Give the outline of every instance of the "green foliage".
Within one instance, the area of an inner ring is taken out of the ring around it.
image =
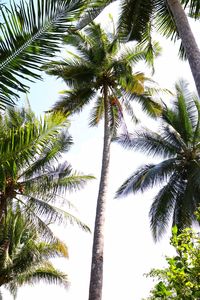
[[[149,24],[152,15],[154,11],[154,2],[156,1],[150,0],[133,0],[126,2],[128,1],[123,0],[122,2],[121,0],[121,9],[118,28],[119,33],[122,38],[126,38],[126,40],[132,40],[141,41],[142,37],[146,30],[147,24]]]
[[[0,25],[0,55],[1,59],[0,66],[0,108],[4,108],[8,104],[14,104],[16,99],[19,97],[19,92],[25,92],[29,89],[24,80],[25,79],[30,81],[41,78],[40,72],[40,66],[54,56],[60,49],[63,36],[68,30],[73,28],[74,21],[79,17],[88,1],[76,0],[37,0],[39,1],[29,0],[28,2],[24,1],[20,1],[18,5],[13,1],[8,7],[1,5],[0,10],[0,15],[2,23]]]
[[[199,180],[200,176],[200,134],[199,119],[200,115],[199,104],[197,97],[190,93],[185,82],[181,81],[176,86],[176,95],[174,101],[174,105],[171,109],[166,106],[163,110],[161,127],[158,132],[154,132],[149,129],[137,132],[131,135],[123,134],[117,140],[125,147],[131,149],[136,149],[163,160],[159,163],[144,165],[139,168],[124,182],[117,192],[117,197],[125,196],[140,191],[144,192],[149,188],[162,184],[159,192],[155,197],[149,213],[151,227],[153,235],[156,240],[164,233],[172,218],[173,225],[177,225],[179,229],[186,227],[190,227],[196,219],[194,212],[196,211],[199,205],[199,200],[200,184]]]
[[[65,38],[65,42],[76,48],[76,54],[70,53],[70,57],[64,60],[48,63],[44,68],[48,74],[62,78],[71,89],[62,93],[62,98],[54,105],[53,110],[57,111],[72,112],[79,112],[90,102],[94,99],[95,103],[91,113],[90,125],[97,125],[104,115],[104,97],[103,92],[107,87],[109,104],[108,106],[109,120],[111,131],[115,133],[120,124],[123,122],[123,113],[126,112],[134,120],[136,121],[135,112],[132,106],[132,101],[136,101],[140,103],[144,111],[155,117],[160,113],[161,105],[153,100],[153,92],[158,91],[155,87],[155,83],[140,72],[133,73],[133,68],[138,62],[147,60],[151,66],[154,59],[160,53],[160,49],[157,45],[153,46],[152,52],[148,54],[148,40],[143,44],[134,47],[130,47],[120,44],[119,39],[115,34],[105,32],[98,24],[93,23],[83,31],[69,35]]]
[[[145,36],[148,31],[149,26],[154,28],[160,33],[164,36],[176,42],[179,38],[179,34],[178,34],[174,16],[170,10],[169,6],[167,1],[159,0],[133,0],[129,1],[123,0],[121,2],[121,7],[119,19],[118,30],[119,34],[122,39],[127,41],[134,40],[139,41],[143,40]],[[199,1],[191,0],[181,0],[183,7],[190,17],[197,19],[199,18],[200,8]],[[184,59],[186,58],[186,54],[182,43],[181,42],[179,53],[180,57]],[[151,37],[151,32],[149,32],[149,33]]]
[[[187,300],[199,299],[200,295],[200,241],[199,234],[189,228],[185,228],[180,234],[178,231],[177,227],[172,227],[172,235],[170,244],[173,246],[176,252],[176,255],[172,257],[166,257],[167,267],[163,269],[154,269],[147,275],[157,279],[158,282],[151,291],[150,296],[146,300],[166,299]]]
[[[55,238],[54,242],[46,242],[39,236],[37,231],[33,224],[27,220],[21,212],[19,206],[9,208],[6,216],[1,224],[0,231],[0,286],[3,286],[10,290],[15,297],[18,289],[18,288],[25,284],[35,284],[40,281],[44,281],[50,284],[60,284],[66,288],[68,285],[67,275],[53,267],[52,263],[48,260],[57,257],[67,257],[68,253],[66,245],[58,239]]]
[[[14,205],[18,204],[26,217],[33,222],[41,234],[47,238],[51,238],[52,234],[46,223],[53,222],[61,222],[68,221],[79,224],[83,229],[88,230],[88,227],[75,217],[69,213],[54,205],[56,202],[61,204],[67,203],[66,194],[67,191],[75,191],[84,186],[87,181],[93,178],[91,175],[84,175],[72,170],[72,167],[65,161],[58,163],[58,161],[69,148],[72,142],[67,130],[69,124],[65,115],[60,113],[50,114],[41,119],[37,118],[30,109],[17,109],[9,108],[6,112],[0,119],[0,149],[1,153],[0,162],[0,222],[7,212],[7,208],[10,204]]]

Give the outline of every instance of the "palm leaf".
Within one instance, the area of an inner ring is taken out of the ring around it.
[[[80,86],[83,80],[89,84],[90,84],[90,82],[93,77],[93,68],[91,68],[91,65],[87,63],[87,61],[80,59],[74,59],[69,58],[61,62],[52,62],[48,64],[47,64],[42,68],[46,70],[47,74],[55,76],[60,77],[62,76],[65,82],[69,87],[76,88],[80,88]],[[86,88],[86,85],[83,86]]]
[[[128,102],[126,98],[124,99],[122,95],[122,100],[123,98],[122,102],[124,109],[125,113],[129,116],[130,116],[133,123],[137,124],[139,121],[139,120],[136,115],[135,112],[136,108],[135,110],[134,108],[129,101]]]
[[[173,126],[167,126],[167,125],[163,127],[163,138],[172,145],[173,145],[174,149],[178,150],[177,151],[177,153],[181,152],[184,148],[185,151],[187,149],[187,145],[184,141],[179,133],[175,130]]]
[[[34,210],[35,214],[39,215],[43,219],[45,219],[45,223],[55,223],[55,222],[59,224],[64,223],[69,223],[74,225],[75,224],[79,226],[84,230],[88,232],[90,232],[90,230],[88,226],[79,220],[79,219],[68,212],[65,211],[60,208],[54,206],[42,200],[38,199],[34,197],[32,197],[28,199],[27,204],[27,212],[31,214],[30,207]]]
[[[162,135],[152,132],[149,129],[148,132],[144,131],[140,132],[140,131],[134,134],[123,134],[116,138],[116,141],[122,145],[124,147],[130,149],[135,149],[153,156],[161,156],[164,158],[171,157],[175,155],[177,150],[177,148],[169,141],[165,139]]]
[[[120,20],[118,25],[118,29],[120,36],[123,40],[132,40],[141,41],[142,35],[146,30],[146,24],[148,24],[151,18],[154,6],[154,1],[144,0],[143,0],[135,1],[137,0],[125,1],[126,0],[122,1],[121,6]]]
[[[145,61],[150,68],[151,66],[152,72],[153,74],[155,70],[154,67],[154,59],[158,57],[161,53],[162,48],[158,42],[153,40],[152,37],[152,29],[153,27],[151,23],[148,23],[147,26],[146,30],[143,34],[141,42],[138,45],[144,49],[145,57]]]
[[[64,152],[68,151],[72,144],[72,141],[71,136],[69,136],[67,131],[65,131],[58,135],[57,134],[55,139],[51,139],[51,143],[50,141],[44,146],[42,150],[37,156],[33,157],[31,163],[30,161],[26,169],[23,168],[19,173],[18,176],[18,180],[22,183],[20,184],[24,184],[24,179],[27,185],[25,186],[28,187],[28,182],[33,182],[35,178],[42,178],[39,176],[43,175],[44,176],[48,171],[51,173],[55,173],[54,171],[50,172],[50,170],[48,169],[48,165],[52,164],[57,163],[58,159],[61,158],[63,152]]]
[[[1,75],[0,94],[3,95],[0,100],[5,99],[3,103],[8,103],[13,104],[13,95],[16,99],[18,96],[18,91],[26,92],[28,88],[24,83],[24,79],[30,80],[33,79],[38,79],[42,76],[37,72],[40,70],[40,66],[56,53],[60,48],[60,42],[64,33],[65,33],[68,28],[72,27],[72,22],[82,11],[84,7],[84,1],[58,0],[59,1],[49,0],[38,0],[36,4],[34,0],[29,0],[29,2],[22,1],[17,6],[14,2],[10,4],[10,9],[8,10],[1,6],[2,19],[3,23],[1,23],[0,30],[1,37],[0,46],[1,61],[0,66]]]
[[[192,0],[181,0],[181,3],[184,4],[184,7],[189,9],[189,15],[194,18],[197,19],[199,18],[200,10],[200,3],[198,1]]]
[[[161,183],[167,180],[169,176],[173,173],[174,169],[175,158],[174,160],[173,158],[164,161],[156,165],[150,164],[152,165],[146,165],[140,168],[130,177],[126,180],[118,190],[116,194],[118,198],[119,197],[127,195],[131,193],[135,193],[139,191],[144,192],[147,188],[151,188],[159,183]]]
[[[173,212],[175,203],[176,203],[177,196],[180,192],[181,191],[182,193],[182,183],[181,179],[176,172],[171,177],[168,182],[159,192],[154,199],[154,200],[149,213],[150,220],[150,224],[154,239],[157,241],[159,237],[161,237],[165,232],[171,218],[171,213]]]
[[[5,253],[9,253],[10,264],[4,264],[4,268],[0,267],[0,271],[1,285],[11,290],[12,293],[16,295],[17,289],[22,285],[26,283],[31,283],[33,284],[40,280],[45,280],[49,283],[60,283],[66,287],[67,285],[67,276],[58,270],[54,268],[52,264],[47,260],[56,257],[67,257],[67,248],[65,244],[54,237],[54,241],[48,243],[43,240],[33,223],[28,220],[22,212],[19,206],[14,207],[13,206],[9,206],[8,213],[0,229],[0,249],[3,249],[3,244],[5,245],[3,253],[0,250],[0,258],[1,262]],[[4,244],[6,240],[8,244]]]
[[[88,1],[87,2],[87,9],[86,9],[84,14],[80,16],[80,18],[77,23],[75,27],[79,30],[83,28],[89,24],[94,21],[94,20],[103,10],[106,6],[115,1],[116,0],[90,0]]]
[[[133,65],[137,63],[142,60],[145,60],[145,57],[146,53],[144,49],[143,44],[142,46],[138,45],[134,47],[132,47],[125,45],[122,50],[119,56],[117,63],[121,61],[122,64],[124,64],[124,69],[127,63],[129,63],[133,64]]]
[[[176,26],[173,17],[167,4],[167,2],[163,1],[157,1],[156,12],[155,24],[158,31],[159,32],[164,36],[165,36],[168,38],[170,38],[175,41],[177,40],[178,36],[176,32]]]
[[[98,97],[95,105],[94,105],[90,114],[90,120],[89,125],[92,126],[97,126],[102,119],[103,119],[104,115],[104,103],[102,97]]]
[[[69,286],[67,275],[60,271],[54,268],[52,264],[50,263],[49,263],[44,264],[32,270],[30,268],[30,271],[23,274],[24,273],[17,275],[17,279],[13,279],[12,283],[7,284],[6,287],[11,293],[14,297],[16,297],[18,288],[26,284],[34,285],[37,284],[42,281],[46,283],[47,284],[57,284],[66,288]]]
[[[64,113],[70,113],[81,112],[85,105],[89,104],[89,103],[95,96],[95,91],[89,87],[81,87],[70,91],[63,91],[62,94],[63,94],[60,100],[59,100],[53,105],[52,110],[53,111],[60,111]]]
[[[16,201],[20,208],[20,210],[24,215],[26,217],[26,221],[30,223],[35,228],[42,239],[47,242],[57,242],[58,239],[56,238],[54,233],[53,232],[49,227],[35,212],[30,206],[27,206],[27,203],[18,197],[15,197],[17,198],[13,200]]]
[[[173,216],[173,226],[175,226],[176,225],[179,231],[180,231],[187,227],[192,227],[192,222],[194,219],[194,213],[195,211],[193,206],[193,210],[191,210],[192,204],[194,204],[193,201],[192,197],[194,193],[190,194],[188,192],[187,187],[185,187],[185,191],[181,193],[180,192],[176,198],[176,199]],[[196,210],[197,208],[197,207],[195,208]],[[191,188],[190,191],[191,193]]]
[[[57,139],[57,135],[62,128],[64,129],[68,126],[68,122],[63,114],[56,114],[53,116],[51,115],[45,116],[43,121],[36,120],[32,123],[27,121],[26,126],[21,126],[17,129],[13,128],[7,128],[5,132],[6,136],[1,137],[4,142],[0,144],[1,154],[1,159],[0,157],[1,164],[7,164],[7,167],[11,172],[13,165],[9,165],[13,162],[19,167],[23,169],[23,165],[26,161],[29,166],[30,161],[30,157],[33,158],[38,155],[47,147]],[[4,172],[4,168],[1,170]]]

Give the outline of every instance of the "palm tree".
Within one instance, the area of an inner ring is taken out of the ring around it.
[[[184,9],[188,11],[189,15],[196,19],[199,19],[200,8],[199,1],[187,0],[129,0],[131,1],[122,0],[121,7],[122,7],[119,24],[119,34],[127,40],[141,40],[143,35],[146,31],[148,29],[149,23],[153,22],[159,32],[165,36],[170,37],[176,41],[178,37],[182,40],[181,49],[185,51],[186,56],[189,62],[199,96],[200,98],[200,52],[191,29]]]
[[[132,74],[132,65],[145,58],[146,53],[141,47],[128,48],[120,53],[120,46],[118,38],[111,34],[106,34],[104,30],[97,24],[94,23],[83,32],[73,35],[68,35],[66,42],[74,46],[78,52],[71,57],[61,62],[53,62],[47,65],[46,68],[48,73],[62,78],[71,89],[70,91],[66,91],[61,100],[56,103],[53,108],[54,111],[77,112],[81,111],[83,107],[92,100],[95,102],[91,115],[90,125],[97,125],[100,120],[104,118],[104,136],[102,162],[101,174],[98,194],[93,246],[89,300],[101,300],[103,277],[104,225],[107,196],[108,177],[111,141],[115,134],[120,124],[123,124],[123,111],[125,110],[135,121],[135,116],[134,111],[130,103],[132,99],[140,102],[145,110],[154,115],[160,111],[160,105],[153,100],[150,94],[152,88],[147,89],[145,83],[148,79],[141,73]],[[158,49],[156,50],[157,43],[154,50],[157,55]]]
[[[15,298],[18,288],[26,284],[36,284],[41,281],[51,284],[60,284],[66,288],[68,284],[67,275],[55,268],[49,260],[56,257],[67,257],[68,255],[67,247],[64,243],[57,239],[53,242],[48,243],[41,239],[32,223],[26,220],[18,207],[14,209],[9,207],[7,215],[4,219],[4,225],[0,227],[0,287],[4,287],[10,290]]]
[[[149,213],[151,228],[156,241],[165,231],[172,219],[173,226],[175,223],[180,231],[185,227],[191,227],[192,222],[196,220],[195,213],[200,204],[200,126],[200,107],[198,98],[189,92],[186,83],[183,81],[176,85],[176,95],[173,108],[165,107],[162,116],[162,125],[159,133],[147,129],[132,136],[123,135],[119,138],[119,142],[128,148],[140,150],[146,153],[164,159],[156,164],[151,164],[143,165],[130,176],[122,185],[118,190],[116,196],[120,197],[140,191],[144,192],[146,190],[162,183],[162,187],[155,197]]]
[[[67,203],[65,191],[74,191],[84,186],[87,180],[94,177],[80,174],[72,170],[71,166],[65,161],[59,164],[57,159],[61,158],[63,153],[68,150],[72,142],[71,138],[67,131],[68,123],[66,116],[58,113],[53,115],[47,115],[43,118],[38,119],[31,110],[30,108],[25,109],[23,108],[18,109],[10,108],[5,113],[0,119],[0,150],[1,154],[0,161],[0,221],[2,224],[4,218],[7,214],[7,209],[10,204],[14,205],[18,204],[26,217],[32,221],[41,233],[48,238],[52,237],[51,231],[46,224],[52,222],[57,221],[61,222],[68,219],[69,221],[77,223],[87,230],[89,229],[72,215],[53,205],[57,202],[61,204]]]
[[[70,29],[74,28],[74,22],[87,7],[88,1],[84,0],[37,0],[39,1],[30,0],[26,2],[21,0],[18,5],[13,1],[8,7],[1,3],[0,10],[0,15],[1,19],[0,28],[0,55],[1,59],[0,64],[0,108],[5,108],[5,104],[14,105],[19,96],[19,92],[27,92],[28,88],[25,79],[30,81],[41,78],[40,70],[40,66],[50,58],[54,57],[61,48],[63,36],[67,34]]]

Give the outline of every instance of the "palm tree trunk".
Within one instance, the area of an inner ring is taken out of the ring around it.
[[[110,151],[111,137],[109,119],[108,87],[105,84],[103,88],[104,104],[104,140],[102,160],[102,165],[98,196],[97,201],[96,216],[94,232],[93,245],[92,255],[91,272],[90,279],[89,300],[102,300],[103,275],[103,269],[104,247],[104,232],[105,214],[107,195],[108,176],[110,155]]]
[[[198,46],[196,42],[184,10],[179,0],[167,0],[168,5],[173,16],[176,24],[179,35],[182,41],[183,46],[186,52],[195,83],[199,97],[200,97],[200,52]]]

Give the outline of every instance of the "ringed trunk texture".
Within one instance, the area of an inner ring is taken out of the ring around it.
[[[179,0],[167,0],[168,5],[172,14],[174,18],[175,23],[184,48],[185,49],[188,60],[193,76],[197,90],[197,91],[200,98],[200,52],[198,46],[196,42],[184,10]]]
[[[104,97],[104,139],[102,160],[102,164],[101,173],[97,203],[95,225],[94,231],[93,246],[92,255],[91,270],[90,281],[89,296],[89,300],[102,300],[103,275],[103,270],[104,248],[104,233],[105,215],[107,195],[108,176],[109,168],[110,152],[111,136],[109,120],[108,111],[109,113],[108,93],[108,89],[105,85],[103,89]]]

